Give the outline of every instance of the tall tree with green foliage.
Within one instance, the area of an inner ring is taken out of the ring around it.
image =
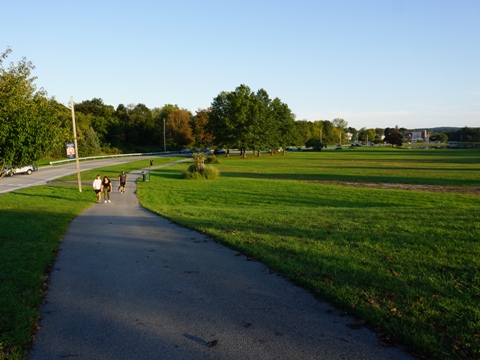
[[[89,115],[89,124],[87,124],[86,128],[92,127],[89,131],[93,130],[96,134],[100,142],[107,146],[113,143],[116,139],[110,136],[110,134],[115,127],[119,120],[115,115],[115,110],[113,106],[104,104],[103,100],[99,98],[93,98],[95,99],[82,101],[81,103],[75,104],[75,112]]]
[[[36,67],[24,57],[17,64],[11,63],[8,68],[3,67],[3,63],[11,52],[10,47],[0,54],[0,170],[12,164],[21,165],[36,162],[51,151],[60,140],[62,134],[61,123],[58,119],[57,104],[54,100],[47,98],[47,94],[43,89],[37,90],[35,83],[36,77],[32,76],[32,70]]]
[[[235,147],[240,149],[241,156],[245,157],[246,150],[252,150],[259,155],[261,149],[266,148],[274,149],[297,140],[298,134],[294,121],[294,116],[286,104],[282,103],[278,98],[271,100],[268,94],[263,88],[254,93],[247,85],[241,85],[232,92],[222,92],[213,101],[210,110],[208,129],[214,137],[214,142],[216,146]]]
[[[403,136],[399,129],[397,128],[385,128],[384,136],[385,135],[384,141],[392,145],[392,147],[396,146],[400,148],[403,144]]]
[[[232,92],[222,92],[212,101],[209,119],[208,129],[214,137],[214,144],[220,147],[233,148],[239,148],[244,156],[246,148],[252,146],[252,132],[253,128],[251,122],[253,101],[254,95],[248,86],[241,85]]]
[[[313,138],[315,136],[315,132],[314,127],[312,122],[305,120],[296,120],[295,123],[296,130],[300,137],[299,141],[296,145],[305,145],[309,139]],[[319,131],[316,136],[319,137],[320,133]]]
[[[130,149],[134,151],[142,151],[146,149],[159,148],[160,145],[155,135],[158,130],[156,127],[152,112],[145,104],[130,104],[127,108],[127,114],[125,128],[126,141]]]
[[[283,154],[285,154],[285,150],[288,145],[294,145],[299,143],[300,139],[300,135],[295,125],[295,116],[290,109],[287,104],[283,103],[279,98],[275,98],[271,103],[271,107],[273,115],[277,130],[276,136],[278,140],[278,144],[283,150]]]

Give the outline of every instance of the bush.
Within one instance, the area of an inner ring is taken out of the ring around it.
[[[186,179],[197,179],[202,180],[207,179],[209,180],[218,178],[219,174],[219,171],[214,167],[208,166],[204,166],[204,168],[199,170],[197,170],[196,164],[191,164],[186,171],[182,172],[183,178]]]
[[[218,158],[214,155],[211,155],[207,156],[207,157],[205,161],[206,164],[218,164],[219,162]]]

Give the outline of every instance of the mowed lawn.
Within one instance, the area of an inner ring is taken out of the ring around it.
[[[262,261],[274,271],[309,290],[321,299],[328,300],[359,319],[358,325],[365,325],[377,331],[383,344],[402,343],[414,353],[437,359],[480,359],[480,224],[480,150],[418,150],[379,148],[356,148],[315,152],[296,152],[255,157],[249,153],[246,160],[235,156],[219,158],[220,179],[206,181],[182,179],[180,173],[188,167],[186,163],[152,171],[149,182],[138,181],[138,195],[143,206],[184,226],[201,231],[249,256],[253,260]],[[45,274],[54,259],[60,240],[72,218],[94,201],[91,192],[79,194],[74,180],[70,186],[54,184],[1,195],[0,224],[9,231],[0,239],[0,357],[23,358],[35,327],[38,308],[45,285]],[[113,168],[101,170],[114,177],[122,168]],[[30,234],[15,229],[25,226],[36,230]],[[125,171],[145,167],[137,163],[131,163]],[[96,170],[84,174],[83,178],[93,178]],[[31,259],[41,258],[42,259],[31,266]]]
[[[138,192],[143,206],[180,224],[201,231],[255,259],[311,291],[321,299],[327,299],[362,320],[364,324],[380,332],[384,345],[396,340],[403,343],[415,353],[441,359],[480,358],[480,152],[449,150],[403,150],[387,149],[347,149],[317,153],[287,153],[242,159],[234,155],[228,158],[222,157],[216,166],[222,177],[213,181],[186,181],[179,178],[179,171],[186,168],[186,164],[153,171],[149,183],[140,183]]]

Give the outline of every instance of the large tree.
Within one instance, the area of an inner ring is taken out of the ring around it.
[[[24,57],[16,64],[12,62],[7,69],[3,66],[3,62],[11,52],[9,48],[4,52],[0,54],[0,170],[11,164],[21,165],[36,162],[55,148],[64,133],[61,129],[63,124],[58,118],[58,102],[48,98],[46,93],[43,89],[37,90],[35,83],[36,77],[32,77],[33,64]]]
[[[158,131],[157,127],[156,127],[152,112],[146,105],[140,103],[135,105],[131,103],[127,108],[127,112],[128,116],[126,117],[125,130],[126,141],[130,149],[134,151],[142,151],[146,149],[159,148],[160,144],[156,135]]]
[[[167,145],[169,145],[173,148],[179,148],[192,145],[195,139],[194,139],[190,125],[192,114],[188,110],[182,109],[176,109],[171,111],[170,111],[166,119],[166,129]]]
[[[245,149],[250,147],[255,140],[252,132],[253,130],[252,116],[254,111],[254,99],[255,95],[247,85],[241,85],[232,92],[221,92],[212,102],[208,125],[208,129],[214,137],[214,144],[221,147],[231,148],[238,147],[244,155]]]
[[[213,101],[210,110],[208,129],[214,137],[214,144],[218,146],[233,147],[239,148],[242,156],[245,156],[245,150],[253,150],[260,154],[260,150],[264,148],[274,149],[289,143],[297,141],[298,135],[294,122],[294,116],[286,104],[282,103],[278,98],[271,100],[268,94],[263,88],[254,93],[245,85],[241,85],[232,92],[222,92]]]
[[[213,141],[213,136],[207,129],[209,117],[209,110],[203,109],[199,109],[193,117],[191,123],[192,133],[195,139],[195,146],[201,148],[209,147]]]
[[[276,135],[278,140],[278,144],[283,150],[283,154],[285,154],[285,150],[288,145],[294,145],[299,143],[301,137],[295,125],[295,116],[290,109],[287,104],[281,102],[279,98],[275,98],[271,103],[271,107],[277,131]]]
[[[307,142],[309,140],[316,136],[320,139],[320,132],[316,133],[312,122],[305,120],[296,120],[295,123],[296,130],[299,135],[299,142],[296,144],[297,146],[303,144],[304,146]]]
[[[115,134],[114,130],[119,120],[115,115],[115,111],[113,106],[104,104],[102,99],[96,98],[84,101],[75,105],[75,112],[89,115],[88,119],[89,123],[84,127],[90,128],[89,132],[93,131],[96,133],[99,140],[106,145],[116,141],[114,137],[110,136],[111,131]]]
[[[384,141],[392,145],[393,148],[393,146],[397,146],[399,147],[403,145],[403,136],[399,129],[397,128],[385,128],[384,133],[385,136]]]

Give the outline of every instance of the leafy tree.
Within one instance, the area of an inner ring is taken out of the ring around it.
[[[250,149],[257,152],[257,156],[260,156],[261,150],[263,148],[274,148],[276,146],[273,140],[272,134],[275,130],[272,121],[271,113],[269,108],[270,100],[268,93],[263,89],[259,89],[256,94],[251,92],[250,97],[250,101],[247,120],[249,127],[250,134],[248,136],[249,141],[244,144],[244,149]]]
[[[115,111],[113,106],[104,104],[102,99],[96,98],[84,101],[75,105],[75,110],[76,114],[81,113],[89,116],[89,123],[86,128],[90,127],[97,135],[97,136],[102,143],[111,143],[116,140],[115,138],[110,136],[110,132],[115,129],[119,120],[115,115]],[[113,131],[114,135],[115,131]]]
[[[448,136],[448,140],[452,141],[467,142],[480,142],[480,128],[476,128],[462,127],[464,128],[453,130],[453,129],[443,132]]]
[[[299,143],[301,137],[295,125],[295,115],[292,113],[287,104],[281,102],[279,98],[275,98],[272,102],[271,106],[273,114],[274,119],[277,124],[278,131],[277,132],[279,146],[283,148],[283,154],[285,154],[285,150],[288,145],[294,145]]]
[[[315,136],[315,132],[313,127],[313,123],[306,120],[296,120],[295,123],[296,130],[299,136],[299,143],[294,145],[306,144],[307,141]],[[320,136],[320,132],[318,132],[318,136]]]
[[[322,136],[323,140],[322,143],[328,145],[338,144],[339,140],[340,140],[339,131],[332,122],[331,122],[327,120],[322,120],[323,135]]]
[[[109,137],[111,140],[111,144],[126,151],[126,126],[129,122],[128,117],[129,119],[128,111],[127,107],[123,104],[119,104],[116,109],[114,115],[117,120],[115,124],[110,127]]]
[[[60,103],[54,100],[50,100],[55,110],[57,122],[58,127],[54,137],[52,139],[52,146],[51,150],[45,153],[45,156],[56,158],[60,158],[65,157],[65,144],[69,143],[74,141],[72,127],[72,118],[71,109]],[[78,122],[77,124],[77,130],[78,128]]]
[[[64,133],[61,129],[62,123],[58,118],[58,103],[48,98],[46,93],[43,89],[37,90],[35,83],[36,78],[31,75],[34,65],[24,57],[17,64],[11,63],[7,69],[2,64],[12,51],[8,47],[5,52],[0,54],[0,170],[11,164],[21,165],[35,162],[53,150],[58,143]]]
[[[282,103],[278,98],[271,100],[268,94],[263,88],[254,93],[245,85],[241,85],[232,92],[222,92],[213,101],[210,109],[208,129],[214,137],[214,144],[218,146],[235,147],[239,148],[243,157],[248,149],[256,151],[258,157],[262,148],[275,149],[297,141],[301,138],[295,124],[294,116],[286,104]]]
[[[380,137],[379,136],[384,134],[384,130],[386,129],[383,128],[375,128],[375,131],[376,137]]]
[[[166,129],[167,137],[171,142],[171,146],[175,148],[180,148],[186,146],[190,146],[195,140],[192,134],[190,123],[192,118],[192,114],[188,110],[182,109],[177,109],[170,111],[166,119]]]
[[[101,151],[100,141],[97,134],[92,127],[89,127],[85,130],[77,133],[78,138],[78,148],[79,156],[82,157],[98,155]]]
[[[370,142],[374,141],[377,135],[376,132],[376,130],[372,128],[370,129],[362,128],[359,132],[359,140],[362,141],[366,141]]]
[[[338,144],[340,138],[339,134],[339,129],[337,129],[331,121],[327,120],[317,120],[312,123],[305,124],[300,127],[297,124],[297,129],[300,133],[299,136],[304,140],[304,144],[308,147],[314,146],[310,144],[316,144],[320,143],[322,147],[326,147],[326,145]],[[308,133],[310,134],[310,138],[306,140],[303,134]],[[344,132],[343,128],[341,132]],[[315,140],[319,140],[318,142]],[[316,147],[319,145],[315,145]]]
[[[130,147],[138,151],[155,146],[159,147],[160,145],[155,137],[157,131],[151,110],[145,104],[138,104],[136,105],[130,104],[127,108],[128,117],[126,117],[125,131],[126,141]]]
[[[448,141],[448,136],[444,133],[437,133],[430,136],[430,140],[433,141],[438,141],[444,143]]]
[[[255,95],[247,85],[241,85],[232,92],[221,92],[212,102],[208,125],[208,129],[214,137],[214,144],[220,147],[224,147],[231,148],[236,147],[240,149],[243,156],[245,156],[245,149],[256,145],[254,135],[255,122],[251,121],[254,110],[255,100]]]
[[[195,146],[202,148],[207,147],[213,142],[213,136],[207,129],[210,110],[200,109],[196,111],[196,115],[192,117],[191,126],[193,136],[195,140]]]
[[[474,128],[464,127],[464,128],[457,130],[454,137],[456,141],[469,142],[480,142],[480,128]]]
[[[393,146],[397,146],[399,147],[403,145],[403,136],[399,130],[398,128],[385,128],[385,132],[384,133],[385,137],[384,139],[385,141]]]
[[[313,149],[317,151],[321,151],[321,150],[324,146],[318,138],[313,138],[309,140],[304,145],[308,148],[312,147]]]
[[[172,135],[172,128],[167,128],[167,121],[168,115],[172,112],[180,109],[178,105],[169,104],[165,104],[162,108],[155,108],[153,111],[154,120],[157,128],[161,130],[158,133],[161,138],[160,144],[162,144],[162,148],[173,149],[178,147]],[[163,132],[164,122],[165,124],[165,135]],[[165,138],[166,144],[163,143]]]

